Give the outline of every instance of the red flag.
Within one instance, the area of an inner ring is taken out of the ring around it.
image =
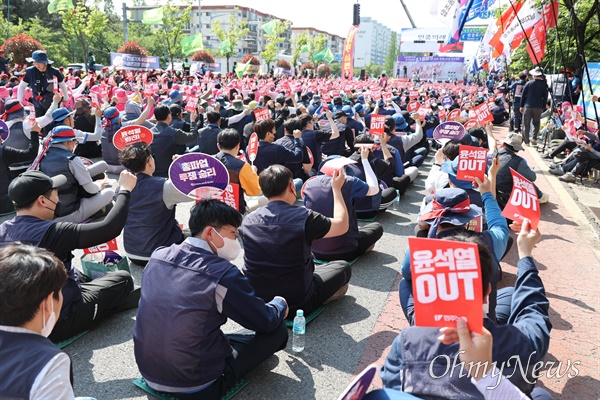
[[[499,29],[489,42],[490,46],[494,48],[493,57],[499,57],[503,53],[504,49],[504,44],[500,41],[501,37],[504,32],[511,24],[524,3],[518,2],[514,2],[513,6],[509,6],[507,10],[502,14],[497,23]]]
[[[529,39],[529,43],[527,46],[527,52],[533,64],[536,65],[540,63],[545,55],[546,37],[546,26],[543,20],[536,24],[531,35]]]

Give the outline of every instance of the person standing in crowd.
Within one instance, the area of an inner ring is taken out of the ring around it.
[[[191,236],[183,242],[155,251],[143,274],[141,298],[133,332],[136,363],[148,385],[155,390],[191,399],[220,399],[242,377],[275,353],[286,348],[288,333],[284,320],[288,314],[287,302],[282,296],[276,296],[267,303],[256,296],[250,282],[231,261],[239,255],[238,229],[242,222],[242,215],[231,207],[217,200],[202,200],[192,209],[189,222]],[[246,328],[233,334],[225,334],[220,330],[229,318]]]
[[[524,87],[527,82],[527,73],[524,71],[519,74],[519,79],[512,84],[509,88],[512,98],[513,115],[510,121],[510,127],[509,131],[513,131],[519,133],[521,129],[522,116],[520,108],[521,99]]]
[[[539,67],[537,67],[529,72],[534,79],[530,81],[524,86],[520,104],[520,111],[523,115],[523,141],[528,145],[536,146],[540,128],[540,123],[541,115],[546,107],[546,103],[548,99],[548,87],[543,73]],[[531,126],[533,123],[533,132],[530,136]]]
[[[9,60],[5,50],[0,50],[0,74],[5,74],[9,75],[10,72],[8,68]]]
[[[88,54],[88,63],[87,67],[89,73],[89,71],[94,71],[95,59],[95,55],[94,57],[93,51],[89,51]]]

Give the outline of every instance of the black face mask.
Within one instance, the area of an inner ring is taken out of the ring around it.
[[[59,215],[61,207],[61,202],[59,199],[56,203],[46,197],[48,200],[54,204],[55,204],[55,206],[54,210],[51,209],[47,207],[44,207],[52,211],[54,211],[54,218],[60,217],[59,216]]]

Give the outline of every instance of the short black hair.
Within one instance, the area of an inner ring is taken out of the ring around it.
[[[278,196],[283,194],[289,186],[289,184],[293,179],[293,174],[287,167],[277,164],[275,164],[262,171],[259,176],[259,184],[264,196],[267,198]]]
[[[129,170],[134,173],[138,173],[143,171],[146,167],[148,159],[152,156],[152,152],[150,146],[143,142],[139,142],[126,146],[119,154],[119,161],[123,166]]]
[[[313,122],[313,117],[309,114],[303,114],[297,117],[300,123],[301,130],[304,130],[308,124],[308,123]]]
[[[469,233],[461,233],[445,238],[447,240],[477,244],[478,248],[481,268],[482,280],[482,293],[484,297],[491,281],[492,275],[492,264],[493,262],[491,254],[489,250],[482,240],[481,240],[476,236]]]
[[[375,143],[374,140],[374,138],[369,134],[362,134],[357,136],[356,136],[353,143],[355,144],[353,145],[367,143],[365,144]]]
[[[207,114],[207,119],[209,123],[216,124],[221,118],[221,116],[219,112],[215,111],[209,111]]]
[[[173,104],[171,105],[170,106],[170,112],[173,117],[178,117],[182,114],[183,110],[181,106],[178,104]]]
[[[237,130],[232,128],[228,128],[219,132],[217,136],[217,142],[219,146],[222,150],[231,150],[235,148],[240,142],[240,138],[239,134]]]
[[[168,106],[164,104],[157,104],[154,109],[154,115],[157,121],[165,121],[171,113],[170,110],[169,106]]]
[[[238,228],[242,222],[242,215],[234,208],[218,200],[200,200],[191,210],[189,221],[188,223],[192,236],[195,237],[200,233],[208,226],[212,226],[218,229],[224,226],[229,225]]]
[[[444,146],[442,151],[448,160],[454,160],[459,154],[459,150],[461,143],[458,141],[453,139],[453,140],[448,141]]]
[[[272,119],[268,118],[269,119],[264,119],[255,123],[254,126],[254,130],[257,134],[257,135],[260,140],[264,140],[266,136],[267,133],[272,132],[275,127],[275,123]]]
[[[16,242],[0,249],[0,325],[15,326],[21,326],[32,320],[38,311],[42,301],[52,293],[55,299],[59,299],[60,293],[67,279],[66,271],[62,262],[51,252],[47,250],[18,242]],[[61,310],[55,310],[58,316]]]
[[[299,130],[301,129],[301,125],[297,118],[292,118],[290,119],[285,121],[284,124],[284,128],[286,132],[290,135],[292,135],[295,130]]]

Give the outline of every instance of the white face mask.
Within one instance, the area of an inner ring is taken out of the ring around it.
[[[56,313],[54,312],[53,305],[54,301],[51,297],[51,312],[49,317],[47,321],[45,321],[45,319],[44,310],[42,315],[43,321],[43,325],[41,330],[41,334],[45,337],[48,337],[52,331],[57,321],[56,320]]]
[[[241,250],[241,247],[238,241],[230,238],[221,236],[215,229],[215,233],[220,237],[221,237],[224,243],[223,247],[219,248],[213,243],[211,242],[217,249],[217,255],[229,261],[231,261],[237,258]]]

